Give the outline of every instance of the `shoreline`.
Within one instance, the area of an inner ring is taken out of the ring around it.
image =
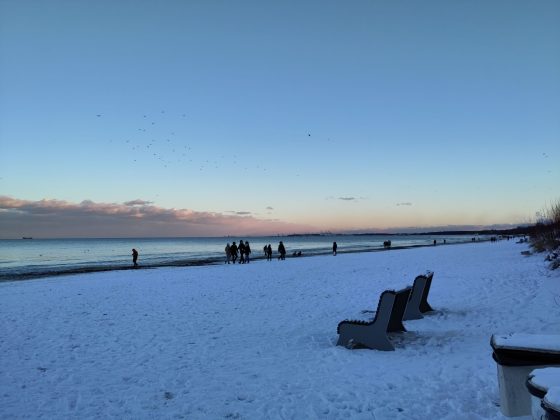
[[[112,271],[143,270],[149,270],[161,268],[171,268],[203,266],[224,264],[224,259],[221,257],[217,258],[208,258],[188,260],[182,260],[168,261],[160,263],[153,263],[144,265],[140,263],[136,268],[130,264],[114,265],[90,265],[82,267],[78,267],[33,273],[7,274],[0,274],[0,283],[13,282],[74,275],[96,273]],[[392,246],[388,248],[371,247],[366,249],[346,250],[338,251],[337,254],[348,254],[378,252],[429,247],[434,247],[433,243],[412,245]],[[300,256],[286,255],[286,259],[305,258],[320,256],[331,255],[330,251],[325,252],[319,251],[318,252],[304,253]],[[489,242],[489,239],[481,239],[474,242],[454,242],[437,244],[435,247]],[[262,261],[266,258],[263,255],[251,258],[251,261]],[[273,256],[273,260],[277,260],[277,256]]]

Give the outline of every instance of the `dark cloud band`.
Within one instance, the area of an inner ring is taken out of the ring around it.
[[[299,232],[312,230],[310,226],[297,225],[274,220],[256,218],[249,212],[244,211],[225,214],[214,212],[195,211],[190,209],[169,209],[156,206],[151,202],[139,199],[122,203],[98,203],[88,200],[77,203],[51,199],[32,201],[0,196],[0,231],[3,237],[18,237],[30,235],[40,237],[113,237],[138,236],[216,236],[240,234],[245,235],[256,235]]]

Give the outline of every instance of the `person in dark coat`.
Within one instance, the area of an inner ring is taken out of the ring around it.
[[[238,247],[239,253],[239,264],[244,264],[245,262],[245,245],[243,241],[241,239]]]
[[[139,255],[136,249],[132,249],[132,252],[133,266],[136,267],[138,266],[137,262],[138,256]]]
[[[231,248],[229,243],[228,242],[225,248],[226,259],[226,263],[229,264],[230,264],[231,258]]]
[[[272,261],[272,249],[271,244],[268,244],[267,249],[267,261]]]
[[[235,242],[235,240],[230,247],[231,256],[233,264],[235,264],[238,256],[238,248]]]
[[[333,256],[336,256],[337,254],[337,243],[335,242],[333,242]]]
[[[280,241],[278,247],[278,251],[280,255],[279,255],[278,259],[281,260],[285,260],[286,250],[284,245],[282,241]]]
[[[246,241],[245,246],[245,259],[246,263],[249,263],[250,261],[250,256],[251,250],[250,246],[249,241]]]

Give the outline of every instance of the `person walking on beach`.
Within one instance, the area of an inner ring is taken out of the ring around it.
[[[231,256],[231,248],[229,243],[228,242],[225,248],[226,259],[226,263],[229,264],[230,264]]]
[[[250,246],[249,241],[246,241],[245,244],[245,259],[246,263],[249,263],[250,261],[250,256],[251,250]]]
[[[238,247],[239,253],[239,264],[244,264],[245,262],[245,245],[243,241],[241,239]]]
[[[282,241],[280,241],[278,247],[278,251],[280,255],[279,255],[278,259],[281,260],[285,260],[286,250],[284,245]]]
[[[333,246],[332,248],[333,252],[333,256],[336,256],[337,254],[337,245],[336,240],[334,243],[333,241]]]
[[[271,244],[268,244],[267,248],[266,246],[266,251],[267,261],[272,261],[272,249]]]
[[[235,242],[236,241],[234,241],[231,246],[230,249],[231,256],[233,263],[234,264],[235,264],[238,256],[238,248]]]
[[[132,249],[132,254],[133,266],[136,267],[138,266],[137,262],[138,256],[139,255],[136,249]]]

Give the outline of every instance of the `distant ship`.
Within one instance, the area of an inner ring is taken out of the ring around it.
[[[30,240],[34,238],[30,237],[22,237],[22,239],[26,240]]]

